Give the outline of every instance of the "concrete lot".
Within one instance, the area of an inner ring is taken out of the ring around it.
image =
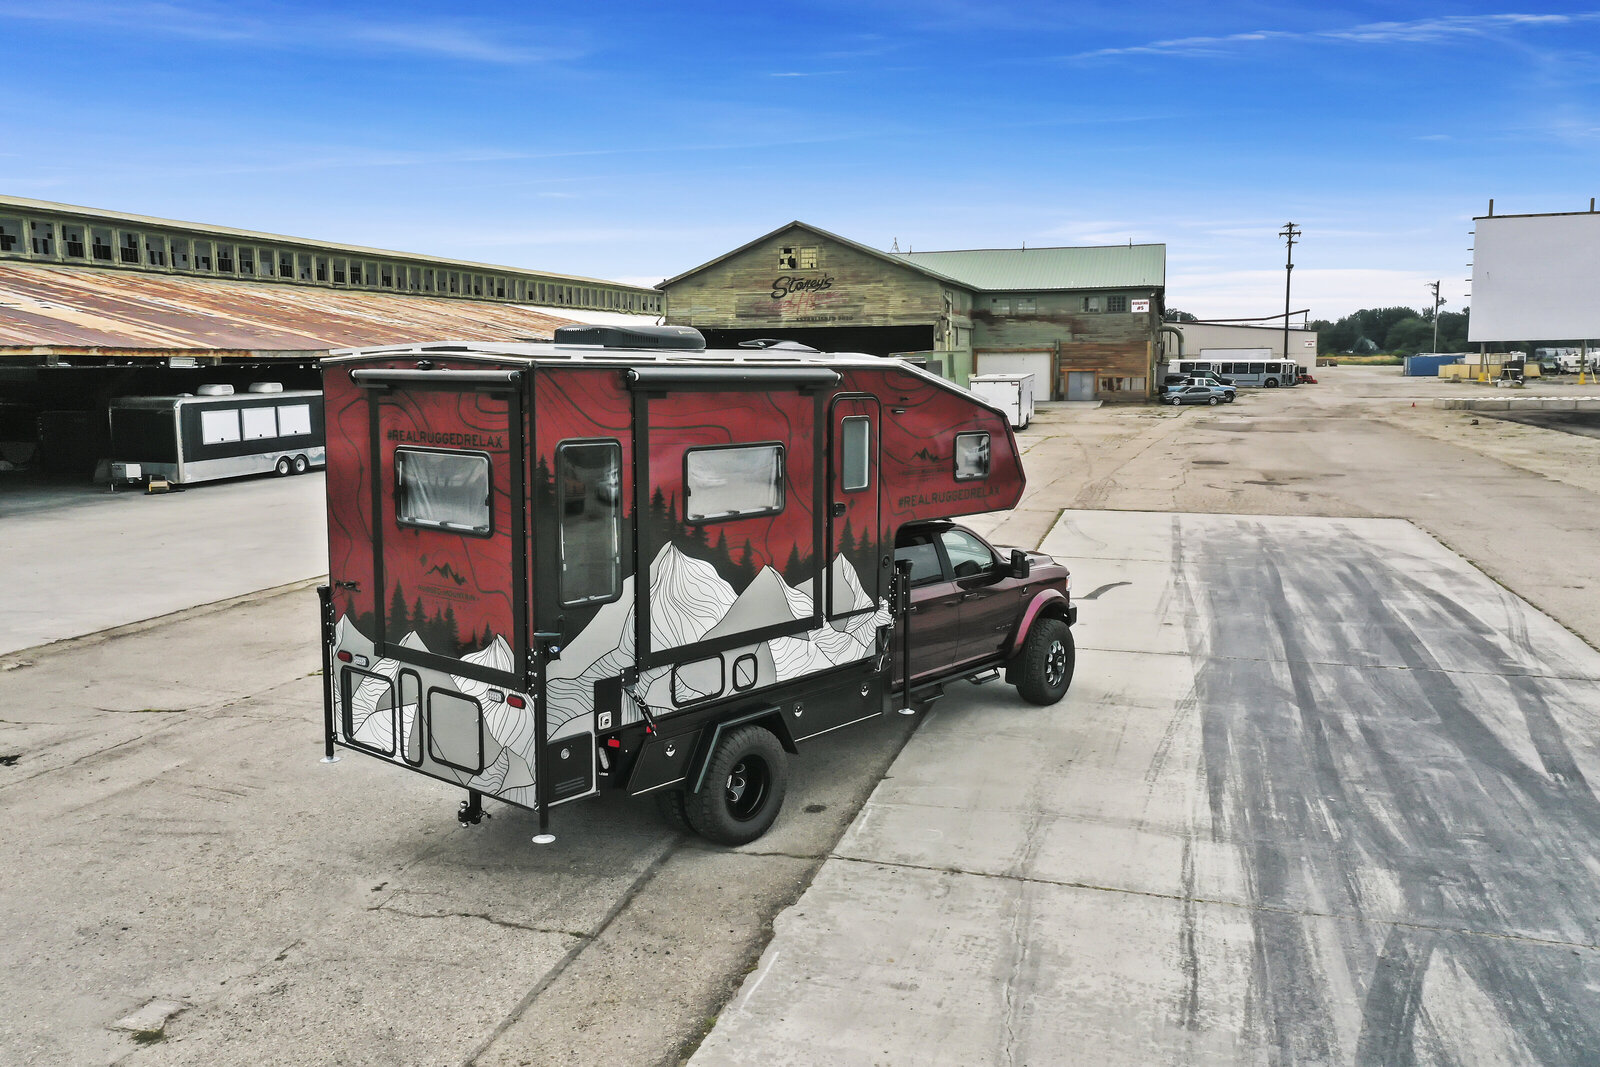
[[[1081,607],[1079,676],[1063,705],[1043,710],[979,688],[939,706],[910,742],[801,901],[780,918],[773,943],[693,1060],[695,1064],[1579,1063],[1600,1047],[1591,991],[1600,979],[1600,807],[1588,783],[1600,780],[1600,655],[1405,522],[1068,511],[1044,545],[1072,565],[1077,588],[1102,592]]]
[[[1404,1062],[1378,1041],[1410,1034],[1412,1050],[1449,1050],[1452,1010],[1480,1020],[1504,1013],[1509,1044],[1456,1060],[1554,1062],[1593,1033],[1562,1014],[1596,976],[1581,908],[1594,872],[1592,731],[1578,729],[1595,676],[1572,634],[1600,647],[1594,532],[1600,528],[1600,444],[1591,438],[1434,408],[1430,399],[1464,389],[1375,369],[1334,368],[1314,387],[1254,394],[1221,409],[1048,408],[1023,437],[1031,483],[1019,510],[973,522],[1003,541],[1073,552],[1082,604],[1080,678],[1065,710],[1039,714],[1001,686],[959,687],[918,731],[912,751],[987,768],[1016,751],[1044,751],[1041,763],[967,789],[970,874],[942,874],[953,887],[986,873],[1011,925],[981,935],[1066,984],[1039,984],[1034,1002],[1073,1005],[1074,1020],[1045,1011],[1015,1062],[1052,1062],[1051,1034],[1116,1036],[1118,1012],[1142,1035],[1119,1062],[1303,1061]],[[701,1057],[736,1061],[731,1028],[764,994],[733,991],[783,962],[783,934],[758,968],[775,916],[786,931],[842,887],[839,869],[885,870],[859,893],[863,916],[897,891],[895,927],[944,944],[945,882],[896,889],[894,862],[922,863],[917,840],[875,833],[884,813],[951,804],[890,765],[915,723],[904,718],[841,732],[806,749],[777,828],[753,847],[728,853],[665,833],[647,807],[612,798],[559,811],[553,849],[528,845],[534,821],[506,808],[472,831],[454,826],[455,790],[354,756],[322,767],[313,596],[301,587],[37,649],[40,643],[313,577],[322,570],[321,476],[205,487],[171,498],[81,496],[23,509],[0,494],[0,583],[0,758],[0,792],[11,848],[0,872],[0,1063],[675,1063],[721,1017]],[[1154,534],[1122,543],[1062,509],[1408,519],[1572,631],[1553,628],[1405,526],[1309,523],[1306,538],[1268,536],[1270,521],[1213,529],[1194,516],[1176,525],[1211,535],[1164,551]],[[940,973],[917,974],[900,954],[863,1001],[929,1015]],[[1267,591],[1229,584],[1265,559],[1276,569],[1301,650],[1273,644],[1287,625]],[[182,1006],[146,1045],[112,1025],[151,1000]],[[1004,967],[938,1004],[971,1014],[1008,986]],[[1075,961],[1108,939],[1128,948],[1102,971],[1051,970],[1054,952]],[[1075,927],[1042,940],[1013,935],[1069,899]],[[1231,658],[1206,652],[1218,626],[1225,638],[1264,642],[1260,655]],[[1228,760],[1207,756],[1203,708],[1219,709]],[[1370,1020],[1366,1002],[1403,1006],[1392,1026]],[[1006,847],[1025,836],[1039,847],[1012,870]],[[1149,596],[1181,574],[1189,601]],[[1173,951],[1199,976],[1174,987]],[[1001,804],[1006,776],[1035,791]],[[970,939],[937,957],[983,958]],[[1512,1010],[1517,981],[1539,1009]],[[1229,611],[1255,629],[1228,634]],[[1168,1012],[1175,987],[1194,1006]],[[1439,887],[1406,895],[1411,876]]]

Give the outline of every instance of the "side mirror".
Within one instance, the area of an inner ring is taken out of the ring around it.
[[[1017,579],[1027,579],[1031,573],[1031,561],[1027,554],[1022,549],[1013,549],[1010,556],[1010,577]]]

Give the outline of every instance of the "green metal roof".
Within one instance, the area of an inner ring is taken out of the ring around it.
[[[1132,244],[1108,246],[1019,249],[985,249],[949,251],[889,253],[911,265],[941,274],[975,290],[990,291],[1084,289],[1163,288],[1165,281],[1165,244]]]

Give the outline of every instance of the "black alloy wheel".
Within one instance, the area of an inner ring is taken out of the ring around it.
[[[1020,695],[1030,703],[1045,706],[1059,702],[1070,686],[1075,666],[1075,643],[1070,629],[1065,621],[1055,618],[1038,619],[1032,626],[1021,653],[1021,667],[1016,685]]]
[[[684,793],[684,812],[689,825],[703,837],[724,845],[742,845],[758,838],[767,831],[779,813],[787,787],[787,756],[775,735],[760,726],[744,726],[724,736],[711,756],[699,794]]]

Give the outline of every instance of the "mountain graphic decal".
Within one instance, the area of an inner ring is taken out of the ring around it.
[[[913,458],[924,460],[930,462],[938,462],[939,458],[936,454],[932,453],[926,446],[913,454]]]
[[[437,574],[442,578],[452,581],[458,586],[465,585],[466,579],[453,570],[449,562],[428,568],[427,574]]]

